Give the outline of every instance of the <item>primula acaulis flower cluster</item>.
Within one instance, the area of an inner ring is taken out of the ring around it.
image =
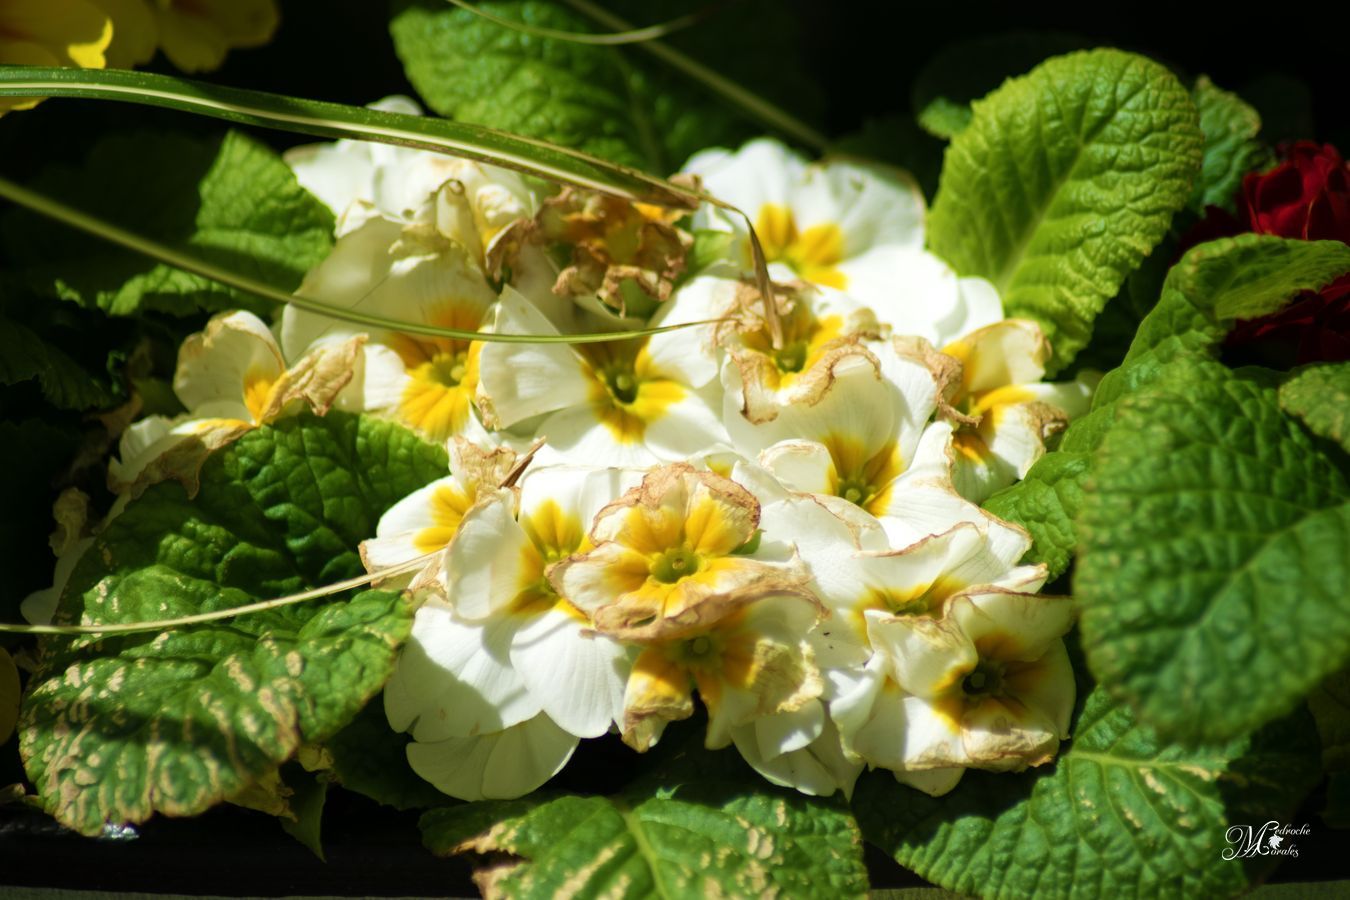
[[[753,222],[767,258],[773,296],[760,295],[744,223],[710,206],[687,218],[574,190],[543,197],[515,174],[480,163],[352,142],[298,148],[287,156],[300,180],[337,214],[336,244],[299,293],[391,319],[483,332],[561,335],[694,323],[693,327],[601,343],[514,343],[443,339],[364,329],[289,307],[270,327],[248,313],[225,313],[183,344],[174,386],[187,411],[176,419],[147,419],[128,430],[111,478],[123,492],[168,476],[189,482],[207,452],[283,415],[334,408],[391,419],[450,450],[450,471],[389,509],[361,554],[372,573],[425,558],[425,568],[401,582],[420,605],[383,700],[390,727],[410,733],[409,764],[442,792],[463,799],[518,797],[542,785],[565,765],[580,742],[613,732],[638,753],[658,744],[668,723],[706,711],[708,747],[734,747],[766,779],[813,794],[849,793],[863,768],[881,768],[929,794],[951,790],[966,769],[1018,770],[1050,761],[1066,736],[1075,688],[1062,638],[1074,621],[1069,599],[1042,595],[1045,567],[1020,564],[1030,538],[977,504],[1024,474],[1056,431],[1086,408],[1092,383],[1042,384],[1048,346],[1035,322],[1005,319],[991,284],[958,276],[924,249],[924,200],[904,172],[841,158],[808,163],[774,141],[756,140],[737,152],[704,151],[685,170]],[[723,233],[720,255],[694,254],[695,233]]]

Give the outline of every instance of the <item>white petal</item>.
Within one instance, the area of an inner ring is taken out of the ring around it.
[[[256,410],[245,404],[246,393],[256,383],[261,384],[262,394],[249,396],[260,415],[266,396],[266,391],[286,368],[281,351],[267,326],[253,314],[239,311],[212,317],[203,332],[190,336],[181,347],[174,379],[174,390],[187,409],[194,412],[208,403],[227,401],[250,414]],[[244,421],[253,421],[255,416],[249,415]]]
[[[407,749],[408,761],[415,772],[444,793],[462,800],[512,799],[535,791],[564,767],[579,742],[542,714],[502,732],[465,738],[453,738],[440,741],[410,743]]]
[[[497,421],[497,427],[507,427],[534,416],[587,403],[592,383],[579,356],[565,344],[509,344],[492,342],[485,344],[480,357],[480,390],[488,399]],[[499,302],[494,331],[505,334],[557,334],[557,328],[517,292],[509,288],[504,289]]]
[[[873,648],[890,662],[892,678],[907,692],[925,697],[939,696],[952,689],[966,673],[972,670],[979,660],[972,639],[945,620],[938,621],[922,616],[888,616],[868,612],[868,632]]]
[[[511,660],[522,679],[548,715],[564,730],[580,738],[594,738],[606,733],[613,722],[621,721],[626,681],[631,662],[628,651],[619,643],[591,631],[587,622],[555,607],[520,626],[511,648]]]
[[[538,714],[541,708],[509,663],[509,648],[518,623],[491,620],[482,626],[458,620],[449,608],[427,605],[417,611],[411,638],[400,655],[395,672],[385,691],[385,711],[395,730],[410,730],[418,741],[433,741],[451,737],[466,737],[501,730]]]
[[[952,767],[921,770],[892,770],[896,781],[935,797],[944,795],[955,788],[966,771],[964,767]]]
[[[730,442],[714,404],[720,393],[714,386],[700,391],[686,390],[684,398],[667,407],[660,416],[647,424],[644,436],[644,444],[657,458],[669,462],[684,461],[700,453],[705,453],[720,447],[730,450]]]
[[[854,785],[863,768],[862,763],[850,761],[843,753],[838,733],[832,722],[826,720],[821,735],[807,746],[769,758],[762,757],[756,738],[756,722],[733,729],[733,738],[739,751],[749,764],[771,783],[793,788],[808,795],[828,796],[841,789],[846,798],[851,796]]]
[[[580,523],[583,535],[589,532],[593,521],[600,510],[640,483],[644,473],[640,468],[601,468],[586,466],[549,466],[529,469],[520,481],[520,514],[522,518],[533,515],[547,504],[552,502],[565,515],[573,517]]]
[[[897,168],[871,162],[843,158],[827,159],[807,167],[791,198],[791,205],[799,228],[804,230],[818,224],[831,223],[840,227],[844,240],[843,256],[852,257],[882,245],[918,248],[923,245],[925,205],[922,193],[910,174]]]
[[[1004,591],[992,591],[988,593],[971,594],[954,602],[949,612],[950,621],[973,643],[987,637],[997,638],[1001,659],[1029,661],[1039,659],[1071,628],[1075,619],[1075,611],[1072,597],[1037,595]]]
[[[755,720],[753,724],[758,751],[761,758],[769,759],[804,748],[818,738],[823,731],[826,720],[824,704],[816,700],[808,703],[799,710],[763,716]]]
[[[514,600],[541,577],[542,571],[531,571],[524,563],[539,556],[515,517],[515,497],[510,489],[500,489],[480,495],[479,502],[466,514],[444,556],[447,592],[460,616],[470,620],[480,620],[506,611]]]
[[[771,203],[786,207],[790,205],[790,191],[803,180],[806,167],[805,160],[780,142],[765,137],[747,142],[735,154],[719,149],[702,151],[688,161],[682,171],[700,174],[704,188],[711,194],[743,210],[754,220],[762,204]]]
[[[759,463],[786,486],[796,491],[815,494],[831,494],[834,488],[835,466],[828,449],[821,443],[811,440],[784,440],[767,448],[759,454]]]

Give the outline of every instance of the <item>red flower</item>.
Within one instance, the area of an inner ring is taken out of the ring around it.
[[[1319,146],[1310,141],[1301,141],[1281,148],[1284,162],[1265,174],[1250,173],[1243,180],[1243,196],[1251,230],[1258,233],[1308,240],[1336,240],[1350,244],[1350,168],[1332,145]]]
[[[1280,148],[1282,163],[1267,173],[1250,173],[1243,179],[1243,208],[1250,231],[1303,240],[1334,240],[1350,244],[1350,168],[1333,146],[1302,141]],[[1293,364],[1350,360],[1350,275],[1344,276],[1316,293],[1307,293],[1276,314],[1239,323],[1227,338],[1227,347],[1259,350],[1268,361],[1292,353]]]

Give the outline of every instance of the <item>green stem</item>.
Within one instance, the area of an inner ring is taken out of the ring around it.
[[[572,344],[608,342],[652,335],[712,323],[703,321],[618,333],[596,333],[560,335],[501,334],[448,328],[429,324],[403,321],[341,307],[282,291],[263,282],[230,271],[119,227],[0,177],[0,196],[43,215],[166,264],[276,303],[293,305],[309,312],[379,330],[461,340],[519,344],[558,343]]]
[[[379,571],[282,597],[211,612],[155,621],[104,625],[21,625],[0,623],[0,633],[10,633],[66,636],[123,634],[165,630],[171,628],[207,623],[270,610],[315,600],[367,585],[379,580],[420,570],[433,557],[440,552],[436,551]]]
[[[0,97],[60,97],[129,102],[204,115],[237,123],[337,139],[342,138],[372,141],[444,153],[510,168],[554,181],[633,200],[681,209],[694,209],[705,196],[646,174],[566,147],[465,123],[302,99],[136,71],[0,66]]]

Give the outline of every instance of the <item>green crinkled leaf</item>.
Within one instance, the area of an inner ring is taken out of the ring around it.
[[[1094,463],[1093,487],[1084,498],[1078,522],[1083,538],[1073,590],[1083,609],[1080,625],[1091,671],[1168,738],[1197,742],[1234,738],[1287,712],[1319,681],[1350,658],[1350,489],[1338,469],[1279,408],[1274,389],[1245,377],[1171,383],[1122,399]]]
[[[1231,824],[1260,823],[1289,814],[1317,779],[1316,742],[1306,713],[1232,743],[1191,748],[1166,744],[1099,689],[1090,694],[1073,730],[1073,741],[1052,766],[1022,774],[968,772],[954,792],[936,799],[900,785],[884,772],[871,773],[858,786],[853,803],[866,838],[924,877],[950,890],[990,898],[1179,898],[1231,896],[1243,891],[1279,858],[1223,860],[1224,834]]]
[[[141,234],[284,290],[296,289],[306,272],[324,258],[332,246],[333,217],[326,207],[300,187],[291,171],[275,152],[241,133],[230,131],[220,137],[204,139],[169,133],[146,133],[109,137],[94,144],[83,166],[51,166],[29,185],[33,189]],[[15,210],[3,218],[3,235],[14,257],[26,263],[22,275],[34,289],[121,316],[151,309],[185,316],[199,310],[245,308],[259,313],[271,307],[258,299],[68,229],[28,212]]]
[[[509,854],[519,862],[479,880],[486,897],[631,897],[702,898],[708,896],[862,897],[869,888],[858,827],[842,800],[811,797],[769,786],[737,761],[732,765],[701,750],[656,777],[638,782],[613,797],[537,794],[520,800],[479,802],[430,811],[421,818],[424,844],[436,854]]]
[[[1284,382],[1279,389],[1279,403],[1286,412],[1299,418],[1314,434],[1336,442],[1350,453],[1350,362],[1313,365],[1300,370]]]
[[[46,806],[61,822],[85,834],[97,834],[105,823],[140,822],[155,813],[193,815],[240,792],[290,757],[302,742],[322,742],[351,721],[391,674],[395,653],[411,629],[411,604],[392,591],[365,591],[348,600],[328,599],[165,632],[48,641],[23,709],[21,748],[27,770]],[[143,622],[232,607],[340,580],[362,571],[357,550],[388,506],[447,471],[444,451],[389,423],[334,412],[325,418],[291,418],[250,433],[206,461],[197,497],[189,499],[176,481],[154,485],[109,524],[75,568],[58,608],[58,621]]]
[[[517,32],[434,0],[406,0],[396,3],[390,26],[396,49],[410,81],[431,109],[446,117],[569,146],[626,165],[647,169],[654,161],[654,135],[642,133],[651,120],[638,119],[621,60],[614,49],[549,40]],[[589,31],[586,20],[549,2],[487,2],[481,8],[498,16],[525,21],[532,25],[570,31]]]
[[[1066,570],[1078,541],[1076,523],[1085,485],[1092,470],[1091,457],[1115,419],[1115,402],[1132,393],[1172,383],[1201,382],[1225,378],[1227,370],[1214,360],[1219,346],[1236,319],[1263,315],[1276,310],[1301,291],[1319,288],[1350,267],[1350,248],[1335,242],[1305,242],[1260,235],[1243,235],[1194,247],[1167,273],[1158,302],[1144,318],[1122,364],[1103,378],[1094,395],[1092,412],[1069,426],[1057,449],[1036,462],[1023,480],[992,497],[986,505],[999,515],[1028,528],[1035,544],[1028,558],[1049,564],[1052,579]],[[1080,455],[1079,462],[1059,461],[1065,453]]]
[[[1183,86],[1162,66],[1142,57],[1113,50],[1093,50],[1050,59],[1025,76],[1011,80],[974,106],[972,123],[951,142],[929,222],[929,247],[962,274],[987,277],[999,289],[1007,314],[1040,320],[1054,349],[1051,369],[1065,368],[1090,337],[1092,321],[1125,279],[1167,232],[1173,214],[1184,206],[1200,164],[1202,141],[1196,110]]]
[[[1196,213],[1203,213],[1206,206],[1217,206],[1232,212],[1244,174],[1261,168],[1273,160],[1271,150],[1256,138],[1261,129],[1261,119],[1257,111],[1235,94],[1216,87],[1208,77],[1201,75],[1191,93],[1200,116],[1200,126],[1204,136],[1204,152],[1201,170],[1194,187],[1189,205]]]
[[[1020,483],[996,493],[984,503],[985,509],[1004,519],[1017,523],[1028,530],[1033,540],[1033,545],[1024,558],[1026,563],[1045,563],[1052,579],[1068,569],[1076,547],[1076,536],[1072,515],[1081,505],[1086,474],[1091,471],[1091,456],[1081,452],[1058,451],[1043,457]]]
[[[969,125],[972,117],[971,103],[998,87],[1006,79],[1026,72],[1048,57],[1090,47],[1092,42],[1081,36],[1055,32],[1018,32],[1014,31],[962,40],[942,48],[920,70],[911,88],[911,105],[923,130],[938,138],[950,139]]]
[[[526,35],[436,0],[399,0],[390,26],[396,49],[410,81],[430,108],[441,115],[559,144],[661,175],[674,171],[693,153],[710,146],[735,146],[763,130],[704,88],[635,47],[586,45]],[[779,65],[783,54],[796,45],[797,23],[768,0],[755,0],[719,11],[717,18],[674,35],[667,42],[737,82],[746,83],[795,111],[819,106],[819,89],[806,74]],[[503,18],[564,31],[593,31],[595,23],[561,4],[538,0],[491,0],[481,8]],[[641,2],[607,7],[645,23],[692,11],[688,2]],[[743,40],[750,29],[757,35],[754,43]]]
[[[46,341],[38,334],[21,324],[0,315],[0,384],[10,385],[36,379],[45,398],[57,408],[78,410],[109,406],[117,396],[105,381],[89,373],[60,348]]]
[[[1143,321],[1122,367],[1126,368],[1149,357],[1165,360],[1190,349],[1208,351],[1219,344],[1237,320],[1260,317],[1280,309],[1289,298],[1304,290],[1316,290],[1350,270],[1350,246],[1334,241],[1298,241],[1263,235],[1248,234],[1202,244],[1190,250],[1167,275],[1157,307]]]

